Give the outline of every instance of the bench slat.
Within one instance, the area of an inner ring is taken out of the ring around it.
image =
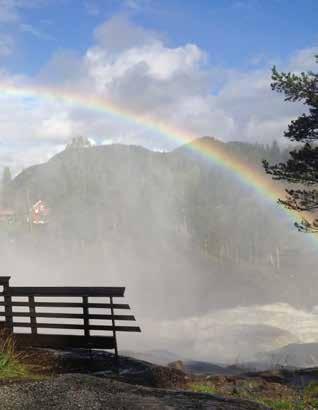
[[[13,297],[16,296],[38,296],[40,297],[53,296],[57,297],[62,296],[76,297],[77,296],[102,297],[124,297],[125,287],[10,287],[8,294]]]
[[[81,324],[69,324],[49,323],[37,323],[37,328],[56,329],[62,329],[83,330],[85,325]],[[118,331],[137,332],[141,332],[140,327],[132,326],[115,326],[115,330]],[[113,327],[105,325],[90,325],[89,328],[90,330],[113,331]],[[20,327],[27,328],[31,326],[31,322],[13,322],[13,327]]]
[[[55,318],[78,319],[84,319],[85,315],[82,313],[61,313],[41,312],[37,312],[33,313],[29,312],[14,312],[6,317],[18,317],[41,318]],[[135,317],[132,315],[114,315],[92,314],[88,314],[88,319],[101,320],[110,320],[115,319],[113,320],[131,321],[135,321]],[[6,316],[4,312],[0,312],[0,317]]]
[[[35,306],[38,307],[56,307],[77,308],[82,308],[84,305],[80,302],[39,302],[35,301]],[[91,308],[111,309],[111,304],[107,303],[88,303],[88,307]],[[29,302],[24,302],[12,301],[11,306],[23,307],[27,307],[29,306]],[[129,310],[130,306],[127,304],[122,304],[114,303],[113,306],[114,309],[124,309]],[[4,302],[0,302],[0,306],[4,307],[9,305]]]
[[[113,320],[111,319],[122,321],[134,321],[136,320],[134,316],[132,315],[115,315],[117,314],[112,315],[94,314],[89,314],[89,319],[106,320]]]
[[[37,328],[57,329],[64,329],[79,330],[83,330],[85,325],[81,324],[72,324],[54,323],[37,323]],[[20,327],[27,328],[31,326],[31,322],[13,322],[13,327]]]
[[[28,346],[37,347],[58,348],[62,349],[69,348],[89,348],[91,347],[101,349],[113,349],[115,341],[113,336],[90,336],[87,339],[85,336],[69,335],[52,335],[38,334],[34,335],[28,334],[19,334],[15,334],[14,336],[17,346],[23,347]]]
[[[140,327],[132,326],[115,326],[115,330],[117,331],[136,332],[141,332],[141,331]],[[109,331],[113,330],[112,326],[94,325],[90,325],[90,330],[105,330]]]
[[[111,304],[107,303],[89,303],[88,306],[90,308],[96,308],[109,309],[111,308]],[[115,309],[123,309],[130,310],[130,308],[129,304],[123,304],[113,303],[112,307]]]

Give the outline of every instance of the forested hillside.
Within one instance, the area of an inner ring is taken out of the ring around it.
[[[184,314],[198,308],[196,301],[204,296],[199,306],[202,311],[212,306],[234,305],[240,303],[271,302],[278,298],[301,303],[310,303],[311,295],[303,296],[301,274],[305,262],[308,277],[314,276],[316,259],[304,245],[304,238],[293,228],[292,220],[287,218],[277,204],[265,200],[254,189],[242,183],[237,176],[184,146],[167,153],[153,152],[137,146],[112,145],[84,148],[68,148],[45,163],[25,170],[13,180],[10,186],[10,201],[22,221],[31,205],[40,199],[46,202],[50,209],[49,224],[32,228],[25,223],[19,223],[9,231],[12,242],[23,254],[36,252],[37,257],[23,258],[39,265],[43,254],[44,271],[60,264],[54,271],[67,278],[68,272],[86,279],[110,270],[112,280],[129,277],[137,288],[141,280],[151,289],[155,285],[158,296],[169,287],[174,293],[186,288],[180,308]],[[270,147],[235,142],[226,144],[226,149],[235,153],[252,167],[260,168],[262,159],[280,159],[287,155],[274,144]],[[163,307],[155,306],[152,311],[161,311]],[[223,144],[211,139],[211,143]],[[85,270],[91,272],[86,278]],[[153,302],[150,294],[148,303]]]
[[[154,238],[158,240],[178,239],[190,241],[192,246],[221,260],[226,259],[256,263],[263,261],[278,263],[277,254],[287,243],[290,226],[278,226],[277,221],[273,216],[274,208],[260,199],[253,190],[241,183],[234,174],[216,166],[210,161],[184,147],[169,153],[158,153],[134,146],[113,145],[76,149],[69,149],[54,157],[45,164],[27,169],[14,180],[11,186],[11,202],[20,214],[27,213],[29,205],[41,199],[48,203],[51,210],[49,233],[82,242],[107,240],[115,235],[124,238]],[[242,143],[228,143],[226,149],[237,154],[252,167],[259,167],[263,158],[278,160],[283,155],[276,144],[268,148],[262,146]]]

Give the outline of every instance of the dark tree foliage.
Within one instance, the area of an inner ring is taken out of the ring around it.
[[[263,161],[265,171],[269,174],[276,180],[283,180],[296,185],[295,189],[286,189],[286,198],[279,199],[279,203],[290,209],[303,213],[311,213],[312,218],[303,217],[302,223],[295,223],[296,227],[303,232],[318,232],[318,221],[316,213],[318,209],[318,135],[318,74],[311,72],[297,74],[291,73],[279,73],[274,66],[272,73],[272,82],[271,86],[274,91],[285,94],[285,101],[297,102],[301,102],[309,109],[289,124],[288,129],[284,132],[284,136],[293,142],[299,143],[300,147],[290,152],[290,158],[285,162],[281,162],[273,165],[268,163],[268,161]],[[315,61],[318,63],[318,54]]]

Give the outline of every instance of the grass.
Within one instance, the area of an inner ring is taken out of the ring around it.
[[[257,399],[253,401],[256,401],[261,404],[265,405],[273,410],[304,410],[308,409],[309,410],[311,408],[305,407],[305,403],[303,401],[287,400],[275,400],[265,399],[257,400]]]
[[[0,335],[0,379],[15,378],[24,378],[29,376],[29,372],[27,366],[23,362],[24,357],[22,353],[18,353],[15,348],[14,340],[11,336],[2,332]]]
[[[194,383],[189,385],[189,389],[194,392],[203,393],[217,394],[221,396],[233,397],[253,401],[266,406],[274,410],[318,410],[318,383],[312,383],[306,387],[302,393],[295,391],[293,393],[285,391],[285,395],[281,393],[281,397],[273,397],[268,391],[266,395],[260,391],[252,391],[248,388],[236,388],[225,391],[224,386],[218,385],[217,386],[210,382],[207,383]],[[247,386],[251,387],[253,385],[250,381]]]
[[[190,387],[191,390],[195,392],[202,393],[206,393],[215,394],[217,393],[217,389],[214,386],[206,384],[192,384]]]
[[[311,405],[313,409],[318,409],[318,383],[316,382],[312,382],[307,386],[305,387],[303,397],[304,395],[304,401],[310,405]]]
[[[318,383],[316,382],[312,382],[307,386],[305,387],[304,392],[305,396],[309,398],[314,398],[318,399]]]

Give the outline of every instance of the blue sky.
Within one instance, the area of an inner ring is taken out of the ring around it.
[[[39,83],[50,88],[66,88],[77,93],[97,95],[111,100],[118,106],[152,118],[158,118],[197,135],[212,135],[224,141],[235,140],[269,143],[274,139],[279,140],[289,121],[302,111],[304,107],[283,103],[282,98],[270,90],[270,68],[275,63],[283,70],[297,71],[315,69],[314,54],[318,52],[318,32],[317,28],[318,2],[314,0],[168,0],[0,0],[0,81],[9,82],[18,88],[25,83],[35,85]],[[77,134],[84,134],[98,143],[120,142],[141,144],[153,149],[170,149],[172,142],[134,124],[117,121],[107,116],[81,107],[24,97],[9,97],[0,94],[2,109],[0,116],[0,164],[12,161],[17,168],[45,159],[62,148],[68,139]]]
[[[229,67],[249,68],[257,62],[261,63],[265,60],[278,61],[287,57],[295,50],[316,45],[318,41],[317,25],[318,5],[317,0],[268,0],[203,0],[199,1],[189,0],[132,1],[100,0],[62,0],[52,1],[48,0],[41,6],[22,9],[23,23],[32,27],[38,35],[31,32],[21,32],[17,34],[16,25],[8,23],[4,30],[16,36],[21,50],[8,57],[7,65],[16,71],[22,70],[29,73],[36,72],[56,50],[67,49],[82,53],[92,44],[94,28],[115,14],[125,14],[145,28],[159,32],[167,39],[168,44],[174,47],[190,42],[196,44],[207,52],[211,63]]]

